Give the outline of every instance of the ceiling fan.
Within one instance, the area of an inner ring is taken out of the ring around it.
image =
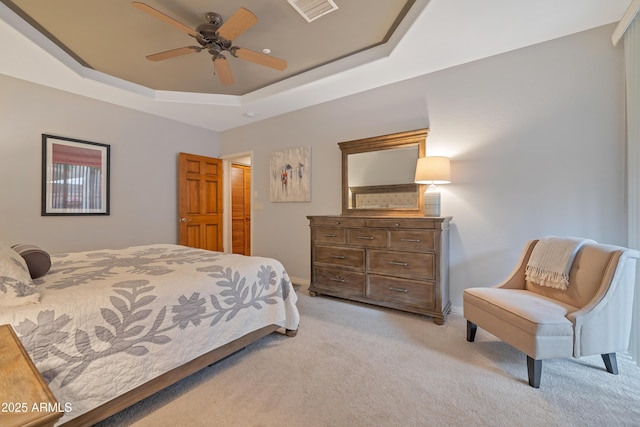
[[[232,56],[282,71],[288,66],[286,61],[269,55],[232,45],[232,41],[258,22],[257,17],[250,11],[244,8],[238,9],[225,23],[219,14],[212,12],[205,13],[206,22],[201,24],[194,30],[171,17],[142,2],[132,2],[133,6],[164,22],[169,24],[195,38],[200,46],[188,46],[161,52],[146,56],[148,60],[159,61],[182,55],[199,52],[205,50],[212,55],[215,72],[223,85],[229,85],[234,83],[234,78],[231,69],[223,52],[229,52]]]

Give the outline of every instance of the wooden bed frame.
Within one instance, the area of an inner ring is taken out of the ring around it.
[[[215,349],[183,365],[165,373],[90,411],[63,424],[64,427],[89,426],[103,420],[167,387],[208,366],[225,358],[238,351],[243,349],[252,343],[282,328],[276,325],[269,325],[241,337],[221,347]],[[297,334],[297,330],[284,329],[286,336],[293,337]]]

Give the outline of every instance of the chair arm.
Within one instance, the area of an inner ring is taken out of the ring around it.
[[[525,272],[526,266],[534,246],[540,240],[530,240],[525,246],[525,247],[516,266],[509,275],[509,276],[500,283],[494,286],[494,288],[515,289],[525,289]]]
[[[582,308],[566,316],[574,325],[574,357],[579,357],[596,354],[603,354],[626,350],[628,346],[631,325],[633,296],[635,284],[636,261],[639,255],[637,251],[628,249],[615,252],[612,256],[607,267],[600,286],[593,298]]]

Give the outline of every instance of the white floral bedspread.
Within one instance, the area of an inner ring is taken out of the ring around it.
[[[45,277],[36,280],[40,294],[40,302],[0,310],[0,324],[11,324],[63,408],[71,409],[59,422],[66,422],[142,384],[211,350],[264,326],[275,324],[288,329],[298,329],[299,315],[295,305],[297,298],[284,267],[275,259],[226,254],[172,245],[134,246],[123,250],[102,250],[53,255],[51,269]]]

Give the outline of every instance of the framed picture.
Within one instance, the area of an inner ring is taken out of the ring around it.
[[[300,147],[271,153],[270,172],[270,202],[306,202],[310,201],[310,147]]]
[[[42,192],[41,215],[109,215],[110,211],[109,202],[109,189],[110,149],[109,145],[46,134],[42,134]]]

